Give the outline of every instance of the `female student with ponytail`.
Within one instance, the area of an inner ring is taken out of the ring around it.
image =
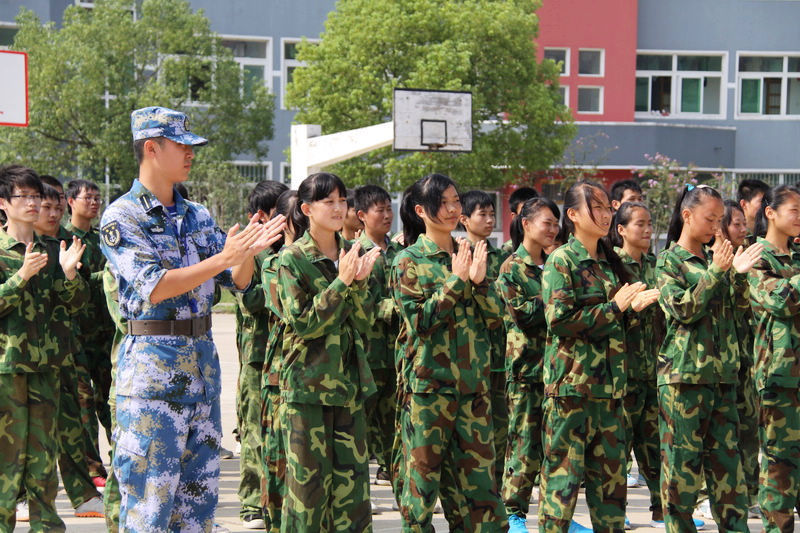
[[[571,522],[581,482],[585,482],[587,502],[593,526],[598,531],[623,531],[625,517],[626,487],[624,474],[626,470],[624,421],[622,403],[627,379],[623,313],[629,309],[640,311],[657,300],[657,291],[647,290],[642,282],[626,284],[624,268],[619,258],[603,240],[609,230],[612,217],[609,197],[602,187],[592,182],[579,181],[566,192],[564,204],[564,228],[569,240],[548,257],[543,274],[543,296],[548,333],[543,369],[545,428],[539,516],[540,532],[588,531]]]
[[[306,178],[298,188],[295,208],[308,218],[308,230],[280,253],[278,271],[278,295],[285,325],[279,384],[281,392],[280,412],[287,464],[281,522],[281,532],[371,531],[368,460],[366,446],[366,423],[363,405],[364,399],[376,390],[366,359],[362,334],[369,327],[371,319],[365,305],[367,298],[366,280],[380,250],[375,249],[361,256],[359,243],[351,245],[338,235],[347,212],[346,189],[341,180],[333,174],[317,173]]]
[[[756,220],[757,243],[764,247],[760,260],[749,273],[750,299],[757,322],[755,337],[755,379],[760,401],[761,478],[759,502],[763,515],[764,531],[770,533],[790,533],[794,531],[794,511],[800,499],[800,438],[797,431],[800,426],[800,255],[790,242],[800,235],[800,190],[783,185],[765,193]]]
[[[746,532],[747,501],[740,455],[737,446],[738,413],[735,406],[740,354],[734,318],[734,307],[727,295],[732,288],[737,294],[746,295],[746,273],[758,259],[762,246],[757,244],[734,254],[729,240],[721,239],[713,254],[706,246],[718,231],[725,210],[719,192],[710,187],[689,185],[683,188],[675,207],[667,234],[667,248],[658,257],[656,272],[660,294],[659,302],[666,315],[666,334],[659,353],[658,384],[662,464],[661,492],[667,531],[696,532],[691,515],[702,483],[700,479],[704,472],[713,514],[719,528],[727,531]]]
[[[542,364],[547,334],[541,288],[542,272],[547,256],[543,250],[552,245],[559,230],[560,211],[549,199],[533,198],[524,202],[511,224],[512,249],[516,250],[502,265],[497,283],[506,304],[506,315],[505,392],[509,416],[508,443],[506,452],[505,471],[502,481],[502,496],[508,515],[510,533],[525,533],[526,519],[536,476],[540,473],[542,458],[542,404],[544,400],[544,387],[542,379]]]
[[[400,499],[404,530],[431,532],[434,505],[442,487],[441,499],[451,531],[503,531],[506,522],[494,473],[494,453],[491,406],[489,391],[490,353],[489,327],[502,318],[502,301],[486,279],[486,241],[477,242],[473,253],[465,240],[455,241],[452,236],[462,211],[455,183],[445,175],[431,174],[419,180],[406,191],[401,207],[406,249],[397,254],[392,273],[394,297],[404,324],[401,343],[400,384],[404,393],[399,407],[403,458],[403,478]]]

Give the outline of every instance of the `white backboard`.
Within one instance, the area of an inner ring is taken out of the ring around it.
[[[468,152],[472,150],[472,96],[471,92],[410,89],[394,89],[393,121],[394,125],[394,150]]]
[[[28,126],[28,86],[27,63],[27,54],[23,52],[0,50],[0,98],[0,126]]]

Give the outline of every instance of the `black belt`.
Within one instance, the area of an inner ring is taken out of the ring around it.
[[[211,328],[212,322],[211,315],[191,319],[179,320],[129,320],[127,324],[127,333],[130,335],[170,335],[199,337],[205,335]]]

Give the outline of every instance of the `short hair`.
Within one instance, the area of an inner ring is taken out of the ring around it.
[[[98,185],[92,181],[81,179],[75,179],[68,182],[65,192],[67,198],[72,199],[76,198],[82,190],[96,191],[100,190]]]
[[[30,168],[20,165],[7,165],[0,168],[0,197],[10,202],[15,188],[19,189],[28,188],[36,191],[40,194],[43,194],[42,182],[36,172]]]
[[[40,175],[39,177],[43,184],[47,185],[62,191],[64,190],[63,184],[56,178],[50,175]]]
[[[357,211],[368,211],[371,206],[381,203],[391,202],[391,197],[387,191],[381,187],[376,185],[365,185],[354,189],[354,197],[355,207]]]
[[[268,180],[259,182],[251,192],[248,198],[248,212],[252,215],[256,213],[260,210],[267,214],[275,208],[278,199],[283,193],[289,189],[287,185],[277,181]]]
[[[43,191],[42,193],[43,199],[54,200],[58,201],[60,205],[61,199],[61,192],[56,188],[47,183],[43,183]]]
[[[165,137],[151,137],[153,138],[140,139],[133,142],[133,147],[134,153],[137,163],[137,165],[141,165],[144,158],[144,145],[146,141],[151,140],[155,141],[161,146]]]
[[[521,187],[512,192],[509,198],[509,208],[511,212],[516,213],[520,205],[532,198],[537,198],[539,195],[535,189],[525,186],[527,187]]]
[[[751,201],[757,194],[765,194],[770,190],[770,186],[761,180],[757,179],[745,179],[740,182],[738,186],[738,200],[741,201],[743,200],[747,202]]]
[[[471,190],[460,195],[460,199],[462,208],[462,214],[469,217],[477,208],[495,207],[494,201],[491,195],[482,190]]]
[[[610,189],[609,194],[611,201],[621,202],[626,190],[631,190],[640,194],[643,192],[638,182],[633,179],[626,179],[624,180],[618,181],[613,184]]]
[[[353,208],[355,208],[355,194],[354,189],[350,188],[346,188],[346,197],[348,209]]]

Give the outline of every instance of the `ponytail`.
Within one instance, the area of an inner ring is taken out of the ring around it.
[[[403,226],[404,245],[409,246],[415,243],[420,234],[424,233],[425,229],[424,221],[417,215],[415,210],[416,202],[415,196],[418,182],[407,188],[404,193],[400,207],[399,212]]]
[[[685,209],[692,209],[701,202],[703,197],[711,197],[722,201],[721,195],[712,187],[705,185],[685,185],[682,190],[676,203],[668,228],[665,249],[669,247],[672,242],[677,242],[679,239],[683,230],[683,224],[682,211]]]
[[[510,230],[513,252],[517,249],[524,240],[524,233],[523,220],[527,220],[531,221],[540,210],[546,208],[551,210],[557,221],[560,217],[560,212],[557,206],[551,200],[540,197],[534,197],[525,201],[520,209],[518,214],[511,223]]]
[[[420,235],[426,231],[424,221],[416,213],[416,206],[420,205],[429,217],[436,218],[442,202],[444,191],[450,187],[457,189],[455,182],[447,176],[434,173],[422,178],[407,188],[404,194],[399,211],[403,225],[403,231],[406,247],[414,244]]]
[[[624,238],[619,234],[618,227],[619,225],[626,226],[631,220],[635,209],[643,209],[649,213],[648,207],[642,202],[626,202],[622,204],[614,215],[608,237],[609,245],[617,247],[622,247],[624,244]]]
[[[766,216],[765,211],[767,207],[771,207],[773,210],[777,210],[783,203],[787,201],[792,194],[800,195],[800,189],[794,186],[788,185],[781,185],[774,188],[768,189],[764,194],[762,198],[761,205],[756,215],[755,228],[755,235],[761,237],[765,237],[768,229],[768,225],[769,221]]]

